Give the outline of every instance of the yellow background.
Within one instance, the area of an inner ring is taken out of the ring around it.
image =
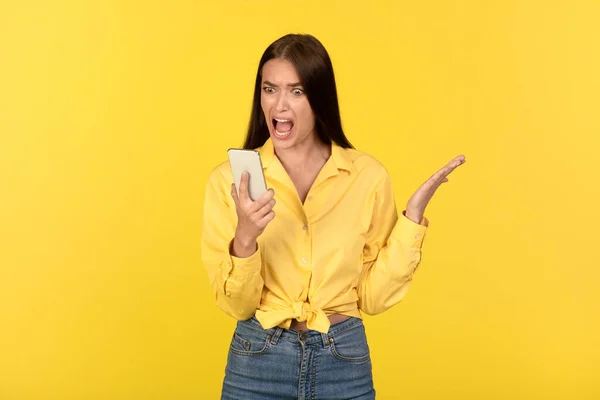
[[[336,71],[343,122],[347,135],[358,148],[379,158],[391,172],[400,209],[419,184],[455,155],[464,153],[468,160],[437,193],[426,213],[431,221],[422,264],[406,301],[384,314],[366,319],[379,399],[600,399],[600,260],[598,255],[600,108],[600,2],[591,0],[539,1],[234,1],[1,1],[0,10],[0,399],[217,399],[234,322],[215,306],[200,258],[199,245],[204,186],[211,167],[226,159],[226,148],[241,144],[248,121],[256,66],[265,46],[289,31],[314,33],[329,50]]]

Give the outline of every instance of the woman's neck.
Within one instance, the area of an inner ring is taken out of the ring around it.
[[[311,135],[308,139],[288,149],[275,149],[275,153],[283,166],[288,172],[301,171],[311,167],[321,167],[331,155],[331,146],[324,143],[315,135]]]

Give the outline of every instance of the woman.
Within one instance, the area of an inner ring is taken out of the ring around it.
[[[205,200],[202,246],[203,258],[218,306],[238,322],[231,342],[221,399],[371,399],[375,398],[369,350],[360,313],[378,314],[398,303],[405,295],[421,259],[421,249],[428,222],[423,215],[428,202],[450,172],[465,161],[463,156],[457,157],[426,181],[409,200],[404,212],[397,214],[390,177],[383,166],[376,159],[353,148],[342,130],[333,69],[328,53],[317,39],[309,35],[286,35],[270,45],[261,58],[256,79],[251,119],[244,149],[259,149],[269,190],[262,198],[252,201],[248,194],[248,174],[243,175],[238,194],[227,160],[216,167],[209,177]]]

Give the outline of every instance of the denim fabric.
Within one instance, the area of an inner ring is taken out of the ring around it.
[[[363,323],[359,318],[351,318],[331,326],[327,335],[311,330],[303,332],[282,329],[278,327],[264,330],[254,317],[246,321],[239,321],[233,335],[229,351],[222,392],[221,400],[288,400],[329,399],[342,400],[346,399],[371,400],[375,398],[375,391],[373,385],[371,360]]]

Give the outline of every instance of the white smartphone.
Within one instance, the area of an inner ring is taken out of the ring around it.
[[[248,189],[251,200],[256,201],[267,191],[266,180],[264,174],[259,152],[255,150],[249,150],[232,148],[228,150],[228,157],[238,195],[239,197],[239,191],[242,173],[246,170],[249,174]]]

